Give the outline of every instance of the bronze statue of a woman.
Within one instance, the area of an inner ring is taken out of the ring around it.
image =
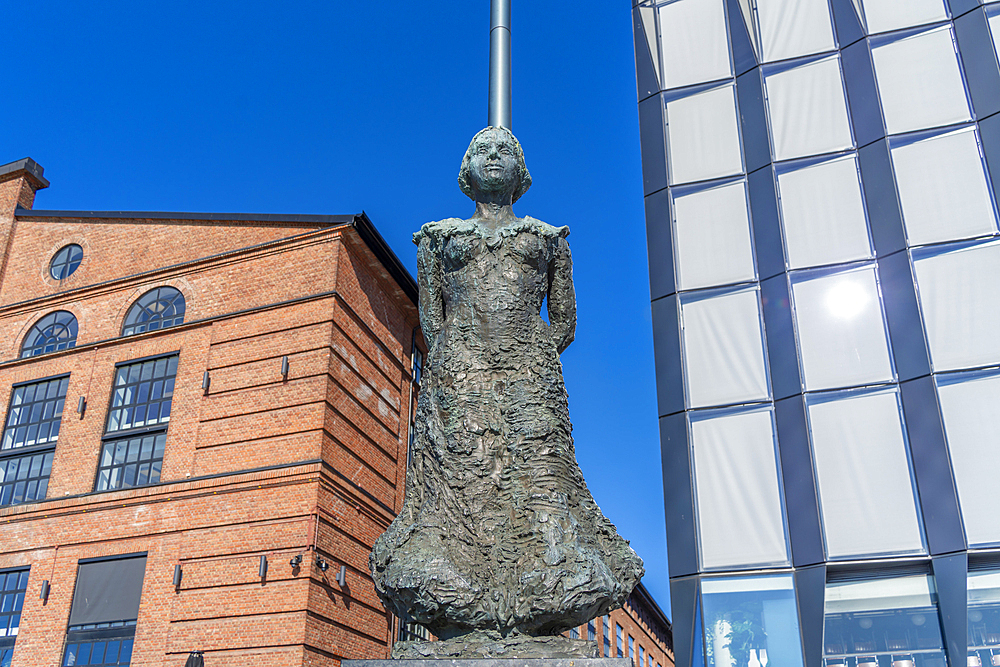
[[[451,219],[426,224],[413,237],[418,246],[419,309],[422,329],[429,348],[417,405],[415,437],[402,511],[374,546],[370,562],[377,591],[389,610],[427,626],[439,638],[459,641],[470,632],[501,639],[556,635],[621,605],[644,572],[641,561],[594,502],[577,463],[559,354],[573,341],[577,316],[567,227],[555,227],[529,217],[516,218],[511,206],[532,184],[519,143],[507,128],[489,127],[474,136],[458,175],[461,188],[476,204],[475,216],[467,220]],[[548,324],[541,316],[541,307],[547,302]]]

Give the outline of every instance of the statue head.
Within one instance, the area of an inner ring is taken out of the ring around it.
[[[531,177],[526,166],[521,146],[510,130],[502,127],[486,127],[474,136],[463,159],[458,179],[461,190],[472,199],[476,200],[476,192],[502,193],[506,191],[512,192],[512,202],[516,202],[531,186]]]

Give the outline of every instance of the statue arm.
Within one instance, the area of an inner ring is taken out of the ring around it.
[[[444,306],[442,292],[441,268],[437,240],[430,234],[423,234],[419,242],[417,256],[417,279],[419,290],[419,311],[421,328],[429,350],[433,348],[434,342],[443,324],[444,318]]]
[[[555,253],[549,269],[548,313],[550,326],[557,349],[560,354],[573,342],[575,336],[576,318],[576,302],[572,274],[572,260],[568,242],[561,235],[558,239]]]

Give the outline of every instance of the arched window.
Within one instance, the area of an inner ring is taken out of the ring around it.
[[[152,290],[142,295],[129,310],[125,318],[122,335],[131,335],[178,325],[184,322],[185,306],[185,301],[181,291],[171,287],[161,287]]]
[[[20,357],[24,358],[75,347],[78,330],[78,324],[74,315],[66,311],[55,311],[41,318],[29,331],[23,342]]]

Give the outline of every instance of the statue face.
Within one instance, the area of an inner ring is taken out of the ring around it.
[[[482,134],[474,145],[469,166],[470,181],[475,189],[485,193],[496,193],[513,192],[517,185],[518,173],[518,163],[515,146],[506,133],[501,131],[493,131]]]

